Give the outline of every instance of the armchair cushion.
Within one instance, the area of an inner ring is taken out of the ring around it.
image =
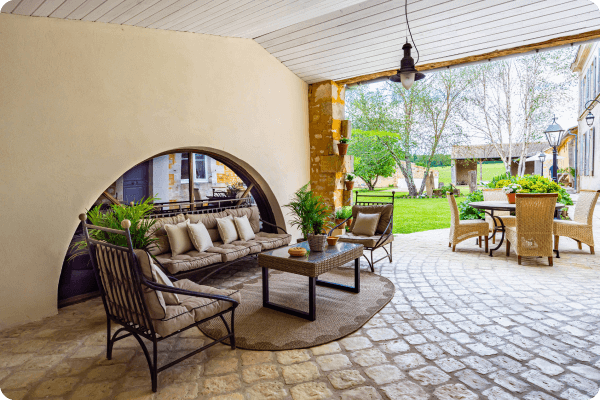
[[[381,215],[380,213],[364,214],[360,212],[356,215],[356,220],[353,225],[352,232],[357,235],[371,236],[375,234],[379,220]]]
[[[356,235],[350,231],[338,237],[340,242],[347,242],[361,244],[368,248],[372,248],[376,245],[379,240],[383,235],[371,235],[373,236]],[[385,245],[390,243],[394,240],[394,236],[390,235],[386,240],[381,243],[380,246]]]
[[[352,213],[353,223],[351,227],[352,232],[356,223],[356,218],[359,212],[365,214],[381,214],[377,226],[376,233],[381,234],[390,232],[384,232],[392,216],[393,212],[393,204],[388,204],[384,205],[374,205],[366,206],[354,205],[352,208]]]

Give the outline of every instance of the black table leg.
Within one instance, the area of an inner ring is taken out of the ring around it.
[[[505,235],[505,225],[500,217],[494,215],[492,209],[491,213],[486,210],[482,210],[487,214],[493,219],[494,223],[494,228],[491,235],[489,236],[488,241],[492,240],[497,231],[502,233],[502,234],[499,242],[497,246],[492,249],[490,245],[489,253],[489,257],[493,257],[493,251],[497,250],[502,246]],[[500,222],[501,227],[498,227],[497,220]]]
[[[359,262],[360,258],[356,258],[354,262],[356,267],[354,267],[355,271],[354,287],[337,283],[316,279],[316,285],[323,286],[333,288],[350,292],[355,293],[360,293],[360,264]]]

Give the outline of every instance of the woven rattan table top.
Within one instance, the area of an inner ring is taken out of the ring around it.
[[[307,241],[265,252],[258,255],[259,266],[311,277],[315,277],[335,268],[339,267],[362,256],[364,248],[362,244],[340,242],[333,246],[326,246],[324,252],[311,252]],[[291,256],[287,250],[292,247],[303,247],[307,249],[307,255],[298,257]]]

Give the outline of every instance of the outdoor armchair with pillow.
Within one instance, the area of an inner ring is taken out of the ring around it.
[[[231,348],[235,350],[234,321],[234,311],[242,299],[237,290],[224,290],[196,284],[186,279],[160,284],[157,279],[151,256],[146,251],[133,248],[129,229],[131,222],[127,220],[122,221],[123,230],[105,228],[87,224],[85,214],[80,214],[85,238],[107,317],[107,359],[111,360],[113,344],[122,339],[133,336],[141,346],[149,366],[153,391],[157,392],[157,377],[158,373],[224,340],[229,339]],[[221,319],[227,331],[226,335],[165,365],[158,367],[157,352],[158,343],[170,337],[217,317]],[[107,242],[95,240],[89,236],[88,229],[97,230],[124,236],[127,242],[127,247],[118,246]],[[151,357],[141,337],[153,343],[153,352]],[[111,335],[111,321],[123,326]],[[226,314],[230,314],[230,325],[225,318]]]
[[[595,190],[581,190],[575,206],[573,221],[565,220],[554,220],[553,224],[554,242],[554,249],[558,251],[559,237],[563,236],[571,238],[577,241],[580,250],[583,242],[589,246],[591,254],[595,254],[594,248],[593,227],[593,214],[600,192]]]

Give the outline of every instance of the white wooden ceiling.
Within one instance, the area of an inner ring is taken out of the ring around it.
[[[401,48],[407,34],[404,12],[404,0],[89,0],[12,0],[4,5],[1,12],[25,15],[91,21],[253,39],[301,78],[309,83],[327,80],[340,80],[397,68],[402,55]],[[575,35],[600,29],[600,10],[591,0],[408,0],[408,7],[411,29],[420,54],[419,64],[445,61],[538,43],[566,36]]]

